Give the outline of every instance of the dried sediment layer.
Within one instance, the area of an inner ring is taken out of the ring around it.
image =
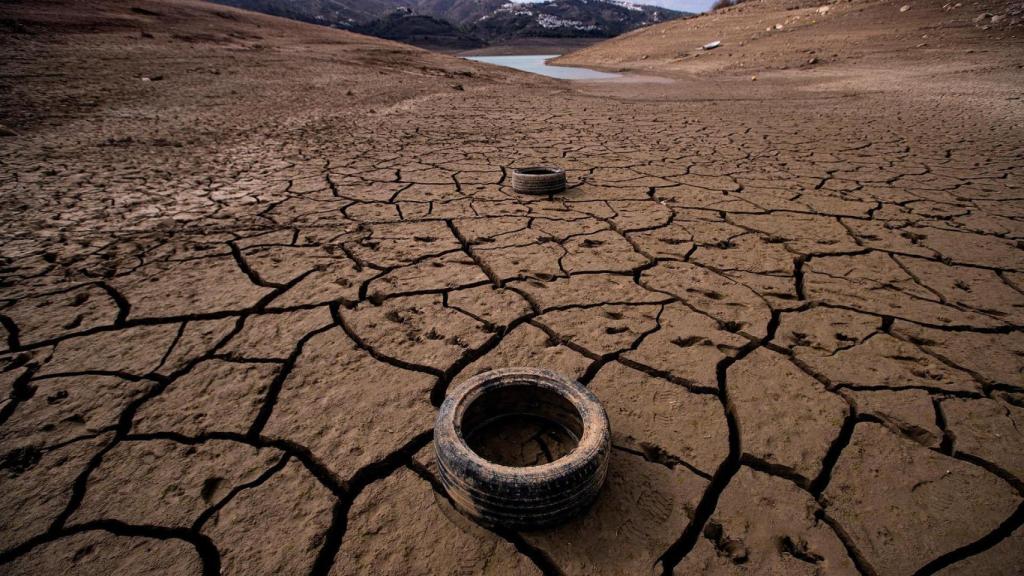
[[[748,101],[686,102],[693,95],[619,86],[615,101],[515,76],[471,64],[325,30],[200,5],[139,1],[135,7],[97,1],[91,13],[3,5],[19,29],[4,35],[0,103],[16,136],[0,137],[3,250],[0,291],[0,472],[3,478],[1,571],[31,573],[149,567],[154,556],[182,573],[341,573],[468,570],[578,574],[647,572],[652,566],[734,573],[746,569],[873,574],[992,572],[1021,564],[1021,408],[1024,403],[1024,220],[1019,102],[998,75],[944,76],[954,89],[945,99],[839,90],[816,92],[763,81]],[[450,386],[484,370],[516,365],[551,367],[590,386],[608,408],[614,436],[608,482],[591,511],[565,527],[536,533],[466,533],[444,515],[437,476],[430,459],[432,421]],[[509,186],[510,167],[552,161],[585,183],[554,199],[516,196]],[[213,32],[195,35],[195,18]],[[424,546],[424,529],[441,544]]]

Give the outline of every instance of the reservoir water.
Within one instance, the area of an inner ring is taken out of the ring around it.
[[[467,57],[469,60],[508,67],[536,74],[567,80],[596,80],[618,78],[620,74],[610,73],[576,67],[552,66],[547,65],[547,61],[560,55],[553,55],[526,55],[504,56],[483,56]]]

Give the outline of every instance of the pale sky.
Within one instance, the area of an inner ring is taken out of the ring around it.
[[[708,10],[714,0],[628,0],[638,4],[645,4],[662,6],[668,8],[688,12],[702,12]],[[541,0],[514,0],[518,2],[524,2],[539,1]]]

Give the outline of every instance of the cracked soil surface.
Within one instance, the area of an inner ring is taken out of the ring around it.
[[[333,31],[189,1],[4,2],[0,73],[0,239],[0,487],[0,572],[7,574],[650,574],[1021,574],[1024,557],[1024,116],[1017,68],[958,70],[930,82],[893,81],[876,69],[836,69],[820,76],[721,80],[731,97],[709,98],[706,84],[681,77],[673,84],[565,84]],[[449,387],[486,369],[524,365],[554,369],[590,386],[609,410],[614,443],[607,486],[591,511],[566,525],[538,532],[490,532],[464,522],[445,501],[432,459],[432,420]],[[542,162],[566,167],[573,187],[554,198],[514,195],[509,170]],[[1021,55],[992,52],[1001,67]]]

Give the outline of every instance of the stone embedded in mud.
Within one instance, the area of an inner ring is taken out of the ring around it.
[[[840,524],[870,565],[894,574],[909,574],[941,555],[973,542],[992,531],[1020,505],[1022,499],[1008,483],[979,467],[944,455],[897,436],[880,425],[860,422],[856,427],[852,439],[840,456],[824,494],[828,504],[826,512]]]

